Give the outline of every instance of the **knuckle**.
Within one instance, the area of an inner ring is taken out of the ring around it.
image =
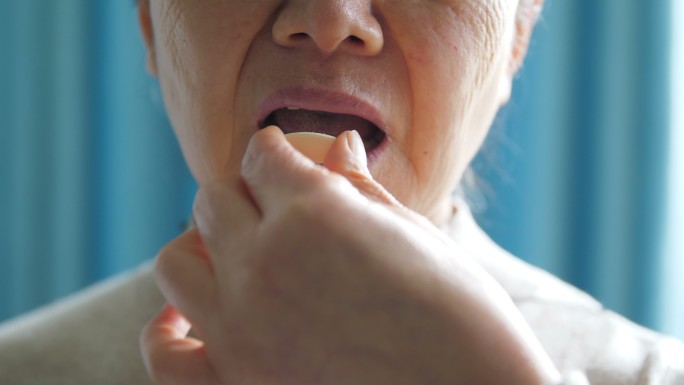
[[[292,200],[288,209],[291,216],[297,227],[306,229],[313,227],[313,230],[324,230],[330,226],[329,219],[331,207],[341,202],[335,194],[331,194],[331,189],[329,185],[323,185],[309,191],[305,194],[299,196]]]
[[[180,258],[180,251],[179,251],[175,241],[172,242],[164,246],[157,255],[154,266],[155,278],[158,282],[170,282],[178,269],[177,270],[178,262],[178,258]]]
[[[155,272],[159,275],[164,273],[169,270],[170,261],[173,257],[174,252],[171,244],[166,244],[159,252],[155,260]]]
[[[211,181],[199,187],[193,205],[193,214],[196,216],[207,216],[212,213],[212,208],[217,206],[215,205],[220,202],[223,195],[222,192],[225,191],[225,181]]]

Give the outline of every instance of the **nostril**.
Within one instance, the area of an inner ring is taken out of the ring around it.
[[[360,38],[354,35],[350,35],[348,39],[349,39],[351,43],[358,45],[363,45],[364,43],[363,39]]]
[[[299,33],[294,33],[289,37],[294,41],[300,41],[305,40],[308,38],[308,34],[304,32],[297,32]]]
[[[383,44],[382,28],[377,20],[365,10],[355,9],[358,7],[347,7],[347,1],[316,1],[286,2],[300,5],[284,6],[275,19],[272,28],[273,41],[282,47],[293,48],[315,47],[324,54],[329,54],[346,46],[350,49],[350,53],[365,55],[374,55],[381,51]],[[340,4],[346,4],[342,8]]]

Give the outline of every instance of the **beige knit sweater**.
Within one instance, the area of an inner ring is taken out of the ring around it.
[[[548,274],[513,257],[493,243],[476,224],[469,212],[461,209],[448,230],[509,293],[557,366],[561,371],[578,370],[584,373],[592,385],[684,385],[684,346],[681,342],[642,328],[603,308],[594,299]],[[142,385],[149,384],[138,349],[138,334],[143,325],[162,305],[163,300],[153,281],[151,263],[136,270],[119,276],[52,305],[0,325],[0,385]]]

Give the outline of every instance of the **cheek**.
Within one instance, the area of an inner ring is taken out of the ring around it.
[[[427,2],[404,5],[398,1],[395,16],[397,25],[418,25],[422,26],[393,31],[401,48],[410,74],[413,115],[409,137],[404,147],[416,174],[421,201],[433,206],[450,194],[465,170],[486,133],[499,105],[496,98],[489,90],[500,76],[499,66],[505,46],[506,29],[513,25],[513,15],[507,2],[503,0],[495,3],[489,2],[483,6],[480,1]],[[412,15],[408,20],[404,15]]]
[[[463,130],[462,124],[473,104],[475,94],[478,90],[481,77],[485,70],[487,52],[483,52],[485,37],[477,24],[462,7],[461,1],[457,7],[437,2],[426,2],[401,11],[401,15],[412,15],[411,20],[396,21],[404,25],[420,25],[421,27],[408,28],[397,31],[396,37],[404,55],[410,75],[412,99],[413,119],[411,126],[413,134],[407,147],[410,151],[411,158],[418,159],[424,158],[426,152],[431,153],[440,152],[458,143]],[[435,135],[440,135],[439,140],[449,145],[436,145]]]
[[[201,183],[224,174],[237,163],[231,158],[236,157],[235,141],[235,91],[244,58],[254,37],[264,25],[272,10],[271,1],[209,1],[196,4],[191,1],[170,0],[155,2],[154,16],[157,66],[167,112],[175,130],[187,162],[195,178]]]

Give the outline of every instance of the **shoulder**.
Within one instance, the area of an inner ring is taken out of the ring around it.
[[[544,271],[515,258],[497,245],[479,228],[467,208],[457,216],[448,230],[454,239],[480,263],[506,290],[557,367],[562,371],[580,370],[586,374],[592,385],[684,385],[684,344],[677,340],[644,328],[605,308],[591,296]]]
[[[34,384],[48,385],[111,384],[149,384],[138,349],[138,334],[147,320],[162,307],[163,300],[153,281],[151,265],[147,264],[135,271],[124,274],[94,286],[68,298],[0,325],[0,383],[13,385]]]
[[[640,326],[607,309],[578,305],[546,298],[530,298],[516,304],[532,329],[558,368],[562,370],[581,370],[587,375],[592,385],[675,385],[684,384],[684,345],[679,341]]]

